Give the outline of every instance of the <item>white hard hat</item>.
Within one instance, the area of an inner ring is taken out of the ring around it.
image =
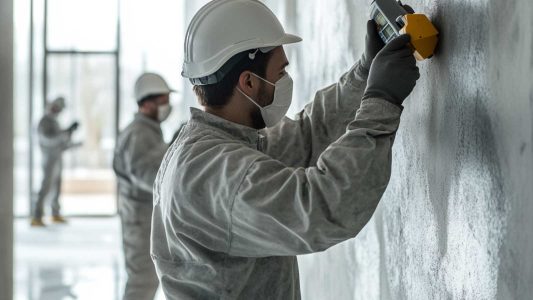
[[[267,52],[276,47],[286,44],[301,42],[300,37],[286,33],[278,19],[269,8],[259,1],[255,0],[213,0],[199,10],[193,18],[187,30],[185,41],[185,52],[182,75],[191,79],[192,84],[209,84],[218,82],[224,74],[214,74],[235,55],[248,50],[259,49],[263,52]],[[193,79],[201,79],[200,81]]]
[[[153,73],[143,73],[137,80],[135,84],[135,98],[137,102],[138,102],[148,96],[154,95],[167,94],[175,90],[170,89],[168,85],[164,79],[160,75]]]

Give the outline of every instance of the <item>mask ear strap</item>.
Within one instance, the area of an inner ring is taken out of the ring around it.
[[[267,80],[256,74],[252,72],[251,72],[254,76],[262,80],[267,83],[268,83],[273,86],[275,86],[275,84]]]
[[[250,97],[243,92],[238,86],[237,89],[243,96],[244,96],[254,104],[261,109],[262,107],[257,103]]]

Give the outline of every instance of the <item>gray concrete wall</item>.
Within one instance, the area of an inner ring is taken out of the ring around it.
[[[13,4],[12,0],[0,0],[0,109],[0,136],[1,140],[0,155],[0,299],[12,299],[13,295]]]
[[[358,237],[322,253],[300,257],[303,299],[531,299],[533,292],[533,113],[533,2],[529,0],[449,0],[443,1],[413,0],[404,2],[430,16],[441,32],[441,43],[435,58],[419,64],[422,77],[406,103],[394,150],[393,176],[390,185],[373,219]],[[304,37],[304,44],[290,47],[298,108],[310,99],[315,90],[333,81],[358,58],[362,50],[369,0],[293,0],[286,2],[285,24]]]

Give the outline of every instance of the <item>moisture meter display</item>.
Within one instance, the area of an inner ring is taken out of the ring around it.
[[[382,13],[378,11],[374,19],[378,27],[378,31],[380,36],[385,43],[392,39],[398,35],[387,21],[385,17]]]
[[[402,22],[401,17],[407,14],[407,13],[396,1],[392,0],[376,0],[372,3],[371,10],[371,15],[372,19],[376,22],[378,28],[378,32],[382,40],[387,43],[395,37],[399,36],[399,32],[403,26]]]

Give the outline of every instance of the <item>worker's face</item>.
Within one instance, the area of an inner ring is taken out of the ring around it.
[[[251,94],[258,104],[263,107],[270,105],[273,101],[275,87],[272,85],[249,73],[249,77],[247,78],[250,82],[247,87],[250,91],[246,91],[248,95]],[[267,65],[266,71],[264,79],[265,79],[274,84],[286,74],[286,68],[289,64],[288,60],[284,51],[283,47],[280,46],[272,50],[272,55]],[[254,129],[260,129],[265,128],[265,124],[263,118],[262,118],[260,109],[252,103],[250,103],[249,107]]]
[[[53,105],[50,110],[51,110],[51,111],[54,115],[58,115],[62,112],[63,108],[58,105]]]
[[[278,47],[271,51],[273,51],[272,55],[267,66],[265,77],[265,79],[274,84],[286,74],[286,68],[289,64],[288,60],[284,51],[283,47]],[[265,106],[269,105],[273,102],[273,98],[275,87],[257,78],[255,78],[259,80],[259,103],[261,106]]]
[[[151,118],[155,120],[157,120],[158,116],[158,107],[164,105],[169,104],[170,98],[169,94],[164,94],[155,98],[154,100],[145,102],[144,105],[145,110],[147,115]]]

